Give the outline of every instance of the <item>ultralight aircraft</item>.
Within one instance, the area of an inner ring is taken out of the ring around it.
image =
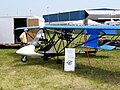
[[[51,57],[53,58],[57,57],[57,61],[59,62],[59,56],[64,56],[65,54],[65,48],[78,48],[80,49],[82,47],[89,48],[93,48],[95,49],[94,53],[95,53],[99,50],[97,49],[102,49],[111,50],[116,48],[116,46],[107,44],[105,43],[101,45],[99,43],[99,38],[100,38],[105,35],[116,35],[118,34],[118,30],[120,30],[120,26],[113,26],[105,25],[107,26],[101,25],[102,26],[98,25],[90,26],[89,25],[85,26],[63,25],[46,25],[42,23],[40,26],[24,27],[17,28],[14,30],[22,30],[26,28],[30,30],[39,29],[39,30],[32,42],[31,41],[30,45],[23,47],[16,51],[16,53],[22,55],[21,61],[24,62],[28,61],[27,60],[27,56],[34,57],[43,57],[44,60],[49,60],[47,59]],[[82,53],[79,51],[75,53],[78,54]],[[79,42],[78,42],[79,40],[83,40]],[[83,52],[86,53],[86,52],[87,51]],[[86,37],[89,36],[88,38]],[[37,51],[36,49],[37,46]]]

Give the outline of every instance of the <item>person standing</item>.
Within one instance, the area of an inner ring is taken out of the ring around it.
[[[24,32],[21,32],[23,33],[19,36],[21,43],[21,47],[23,47],[27,45],[27,39],[28,29],[26,28],[25,27]]]

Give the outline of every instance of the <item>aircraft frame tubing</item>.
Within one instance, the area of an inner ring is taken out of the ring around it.
[[[52,58],[55,54],[55,56],[59,56],[60,54],[60,56],[65,54],[65,48],[67,48],[71,43],[72,42],[81,35],[84,31],[85,30],[80,31],[74,38],[70,39],[65,39],[61,38],[63,34],[64,33],[61,33],[55,32],[51,38],[49,31],[46,30],[46,34],[45,35],[47,34],[50,39],[47,43],[51,43],[50,42],[54,45],[55,52],[53,56],[52,54]],[[54,40],[55,38],[56,35],[58,39],[56,41]],[[59,45],[58,46],[57,48],[57,43],[60,41]],[[63,46],[60,50],[60,48],[63,44]],[[65,42],[66,40],[66,46],[65,44],[64,40]],[[45,51],[44,54],[47,54]],[[51,54],[50,53],[50,55],[51,55]]]
[[[51,55],[53,56],[56,55],[54,56],[62,55],[58,52],[59,50],[61,45],[61,41],[57,49],[56,44],[61,40],[59,36],[59,33],[55,32],[52,37],[51,37],[49,32],[46,30],[47,33],[46,33],[50,39],[48,42],[49,43],[53,44],[56,54],[55,52],[54,55]],[[59,38],[55,41],[55,37]]]
[[[71,42],[73,42],[81,34],[83,33],[84,30],[83,30],[77,34],[74,38],[71,39],[66,39],[65,41],[66,41],[66,46],[64,42],[64,39],[60,39],[60,37],[62,34],[58,37],[58,40],[55,43],[54,45],[56,45],[59,40],[60,42],[58,48],[56,49],[57,54],[62,54],[65,53],[65,48],[67,48],[71,44]],[[63,42],[63,48],[60,50],[60,47]],[[56,47],[55,47],[56,48]],[[60,51],[59,51],[60,50]]]
[[[63,48],[59,53],[63,53],[65,52],[65,48],[67,48],[71,43],[72,42],[80,35],[85,31],[83,30],[77,34],[72,40],[67,41],[66,47],[65,45]],[[64,52],[62,52],[62,51],[63,51]]]
[[[60,33],[59,34],[56,30],[51,37],[51,34],[50,36],[49,30],[45,29],[47,30],[44,30],[45,36],[45,38],[47,38],[47,34],[49,39],[45,45],[46,48],[47,44],[54,46],[54,51],[56,52],[52,53],[46,53],[45,49],[44,52],[44,57],[56,57],[57,55],[57,57],[61,56],[65,54],[65,48],[66,48],[77,38],[81,35],[83,34],[84,30],[81,30],[74,38],[68,39],[63,38],[62,36],[65,36],[62,34],[66,34],[62,32]],[[104,33],[102,34],[101,35],[86,42],[81,43],[80,45],[76,45],[73,47],[70,48],[75,48],[80,46],[91,41],[101,37],[106,34]],[[64,46],[61,48],[59,47]],[[56,38],[57,36],[57,40]],[[66,44],[65,42],[66,40]],[[57,43],[59,42],[59,44]],[[58,44],[58,47],[57,45]]]
[[[47,34],[50,40],[46,43],[52,44],[53,47],[54,45],[54,51],[55,49],[56,53],[46,53],[46,51],[44,51],[44,53],[43,60],[47,61],[49,57],[51,57],[55,59],[54,57],[58,56],[57,57],[58,62],[59,60],[59,56],[63,56],[63,54],[62,53],[58,53],[58,49],[57,49],[56,45],[60,39],[61,38],[58,38],[55,42],[55,37],[58,36],[59,37],[59,34],[56,32],[51,36],[49,32],[48,32],[46,29],[45,38]],[[45,47],[46,47],[46,46],[45,45]],[[59,47],[60,47],[60,46],[59,45]]]
[[[64,42],[64,39],[63,38],[60,38],[60,36],[58,37],[58,39],[56,43],[59,41],[60,41],[59,45],[57,50],[57,54],[63,54],[64,55],[65,52],[65,48],[67,48],[71,44],[72,41],[74,41],[79,36],[79,34],[81,34],[83,31],[78,34],[75,38],[72,38],[72,39],[65,39],[66,42],[66,46]],[[60,50],[60,46],[61,46],[61,44],[63,44],[63,48]],[[62,35],[62,34],[61,34]],[[60,51],[59,50],[60,50]]]

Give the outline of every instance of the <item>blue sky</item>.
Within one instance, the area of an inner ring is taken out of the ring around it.
[[[15,15],[23,16],[30,15],[41,16],[45,14],[50,13],[63,12],[68,11],[83,10],[87,9],[102,8],[106,8],[119,9],[120,7],[120,0],[0,0],[0,16],[6,16],[4,15],[13,16],[17,16]]]

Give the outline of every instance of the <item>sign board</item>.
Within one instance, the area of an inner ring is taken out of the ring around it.
[[[65,58],[64,67],[64,71],[74,71],[75,69],[75,48],[65,48]]]

